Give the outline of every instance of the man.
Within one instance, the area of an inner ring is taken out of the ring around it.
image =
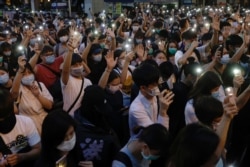
[[[135,83],[140,90],[138,95],[132,103],[129,110],[129,123],[130,133],[131,137],[135,135],[133,131],[136,128],[141,126],[146,127],[150,125],[155,123],[159,123],[168,128],[169,120],[167,113],[168,107],[172,103],[173,93],[166,90],[160,92],[158,86],[158,82],[160,75],[159,70],[155,67],[153,65],[144,63],[142,64],[134,71],[132,76]],[[156,95],[159,97],[159,107],[158,104]]]
[[[0,89],[0,157],[1,161],[0,162],[0,166],[8,166],[6,165],[15,166],[32,166],[36,157],[40,154],[40,137],[33,122],[30,118],[24,116],[16,115],[14,113],[14,102],[11,95],[8,91],[4,89]]]

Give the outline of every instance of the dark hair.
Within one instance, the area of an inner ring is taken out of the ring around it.
[[[1,45],[1,50],[3,51],[7,49],[10,49],[11,51],[11,44],[10,44],[7,42],[3,42]]]
[[[147,63],[143,63],[135,69],[132,75],[132,77],[136,85],[140,88],[140,86],[147,86],[151,84],[158,83],[159,77],[160,77],[160,73],[158,69],[154,66],[150,64]]]
[[[58,31],[57,36],[59,38],[66,35],[69,35],[69,33],[67,29],[62,29]]]
[[[220,30],[221,30],[225,27],[227,27],[225,26],[231,27],[231,24],[227,22],[221,22],[220,25]]]
[[[188,20],[187,18],[182,18],[179,22],[179,26],[182,28],[184,28],[185,27]]]
[[[198,97],[200,95],[211,95],[211,91],[212,89],[217,87],[221,85],[222,85],[222,81],[219,76],[215,72],[209,71],[207,71],[199,78],[197,82],[194,86],[190,93],[190,99]]]
[[[196,32],[193,32],[192,29],[190,29],[186,30],[186,31],[182,33],[182,39],[190,40],[198,38],[197,37],[197,36]]]
[[[86,119],[91,123],[95,125],[97,129],[103,130],[107,132],[111,131],[110,130],[110,127],[107,121],[105,113],[105,108],[106,104],[105,93],[103,89],[100,86],[96,85],[92,85],[87,87],[86,86],[85,90],[81,105],[80,111],[80,115]]]
[[[14,100],[11,95],[9,91],[3,88],[0,88],[0,118],[4,118],[10,114],[10,113],[14,113]]]
[[[121,49],[116,49],[114,52],[114,58],[119,58],[124,51],[125,53],[125,50]]]
[[[169,133],[168,131],[163,125],[155,123],[144,128],[141,127],[136,130],[140,129],[138,136],[139,141],[144,142],[148,145],[149,148],[154,150],[158,150],[160,151],[160,155],[162,155],[167,152],[167,151],[169,147],[171,138]]]
[[[61,157],[60,152],[57,148],[57,146],[63,142],[66,134],[68,130],[71,126],[76,127],[76,124],[73,118],[63,110],[57,110],[48,114],[45,118],[42,125],[41,140],[42,147],[41,151],[41,155],[44,160],[50,162],[55,162]]]
[[[213,131],[209,128],[197,123],[193,124],[190,124],[183,128],[176,138],[171,146],[170,151],[170,164],[172,164],[172,166],[179,167],[197,167],[201,166],[207,162],[211,157],[215,151],[218,145],[220,140],[218,135]]]
[[[231,34],[231,35],[227,37],[226,42],[226,49],[229,50],[229,45],[234,46],[238,46],[242,45],[243,41],[243,40],[240,36],[235,34]]]
[[[115,71],[113,69],[110,73],[107,83],[108,84],[114,80],[115,79],[120,78],[119,74]]]
[[[190,62],[192,63],[185,64],[182,68],[185,76],[189,76],[187,75],[190,74],[194,76],[197,76],[198,74],[196,70],[196,69],[201,67],[199,63],[195,62]]]
[[[235,69],[239,69],[241,72],[243,76],[244,70],[240,64],[236,63],[228,63],[221,76],[225,87],[232,86],[233,86],[233,81],[234,75],[233,70]]]
[[[160,50],[156,50],[155,52],[154,50],[153,56],[154,58],[159,54],[161,53],[165,55],[165,56],[167,59],[166,54],[166,53]]]
[[[222,102],[221,102],[215,98],[211,96],[201,96],[197,98],[194,104],[195,114],[200,122],[210,127],[212,126],[212,124],[213,120],[222,116],[223,114],[223,107]]]
[[[81,56],[79,54],[75,53],[74,54],[73,52],[72,57],[71,65],[75,65],[77,63],[82,63],[82,61],[83,61]]]
[[[159,67],[159,68],[161,75],[164,79],[168,79],[173,73],[174,75],[174,67],[171,62],[167,61],[162,63],[161,63]]]
[[[44,46],[40,54],[42,56],[47,53],[50,52],[54,52],[53,48],[49,45],[44,45]]]

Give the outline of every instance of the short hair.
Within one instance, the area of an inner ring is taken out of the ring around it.
[[[107,83],[109,84],[111,82],[115,79],[120,78],[120,76],[116,71],[112,70],[110,73]]]
[[[231,24],[225,21],[223,22],[221,22],[220,25],[220,30],[221,30],[225,27],[227,27],[225,26],[231,27]]]
[[[144,63],[137,67],[132,74],[132,77],[136,85],[140,88],[142,86],[149,86],[147,85],[158,83],[159,77],[160,77],[160,73],[158,69],[154,66],[150,64],[146,63]]]
[[[195,114],[200,122],[210,127],[212,126],[213,120],[222,116],[223,114],[223,107],[222,102],[221,102],[215,98],[211,96],[208,96],[204,95],[206,96],[201,96],[196,99],[194,104]]]
[[[72,56],[71,65],[75,65],[77,63],[82,63],[83,59],[82,58],[79,54],[75,53],[73,53]]]
[[[45,45],[42,50],[40,54],[42,56],[47,53],[50,52],[54,52],[53,48],[49,45]]]
[[[58,37],[59,38],[63,36],[69,35],[69,33],[67,29],[62,29],[60,30],[59,30],[57,35]]]
[[[161,75],[164,79],[168,79],[173,73],[174,75],[174,67],[171,62],[167,61],[162,63],[161,63],[159,67],[159,68]]]
[[[137,131],[140,130],[138,136],[139,141],[145,142],[151,150],[157,150],[161,151],[159,153],[160,155],[164,155],[164,153],[166,153],[170,145],[171,136],[170,135],[167,129],[162,125],[157,123],[148,126],[144,128],[141,127],[137,129]]]
[[[234,46],[238,46],[242,45],[243,41],[243,40],[240,36],[235,34],[231,34],[231,35],[227,37],[226,42],[226,49],[229,50],[229,45]]]
[[[193,31],[191,30],[193,29],[190,29],[186,30],[184,33],[183,31],[182,38],[183,39],[189,40],[196,39],[197,38],[197,34]]]

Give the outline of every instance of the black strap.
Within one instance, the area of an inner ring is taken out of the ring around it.
[[[42,66],[48,69],[54,74],[58,77],[60,77],[60,73],[57,72],[52,69],[46,65],[44,64],[39,64]]]
[[[8,154],[12,154],[12,153],[3,140],[1,136],[0,137],[0,150],[2,151],[0,151],[3,155],[3,156]]]
[[[70,107],[67,111],[68,114],[73,107],[74,107],[82,92],[84,83],[84,78],[82,78],[82,82],[80,91],[77,97]]]
[[[132,167],[132,163],[130,159],[127,154],[121,151],[119,151],[116,156],[114,160],[120,161],[121,162],[127,167]]]

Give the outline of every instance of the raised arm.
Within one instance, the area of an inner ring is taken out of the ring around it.
[[[114,53],[113,51],[109,51],[105,57],[107,64],[107,66],[100,79],[98,83],[99,86],[104,89],[106,87],[107,83],[110,73],[116,65],[117,63],[118,58],[114,59]]]
[[[177,61],[178,65],[182,65],[186,64],[188,56],[189,58],[193,52],[193,51],[198,45],[199,44],[198,41],[193,41],[191,44],[191,45],[188,49],[178,61],[178,63]]]
[[[121,84],[125,84],[124,83],[127,77],[127,74],[130,62],[132,61],[134,56],[135,56],[135,53],[133,52],[129,52],[127,55],[126,53],[125,62],[123,66],[120,78],[121,80]]]
[[[29,61],[29,63],[36,74],[37,70],[35,67],[35,65],[36,65],[40,55],[41,51],[39,48],[38,44],[39,45],[36,41],[34,48],[35,53],[34,56],[31,57]]]

